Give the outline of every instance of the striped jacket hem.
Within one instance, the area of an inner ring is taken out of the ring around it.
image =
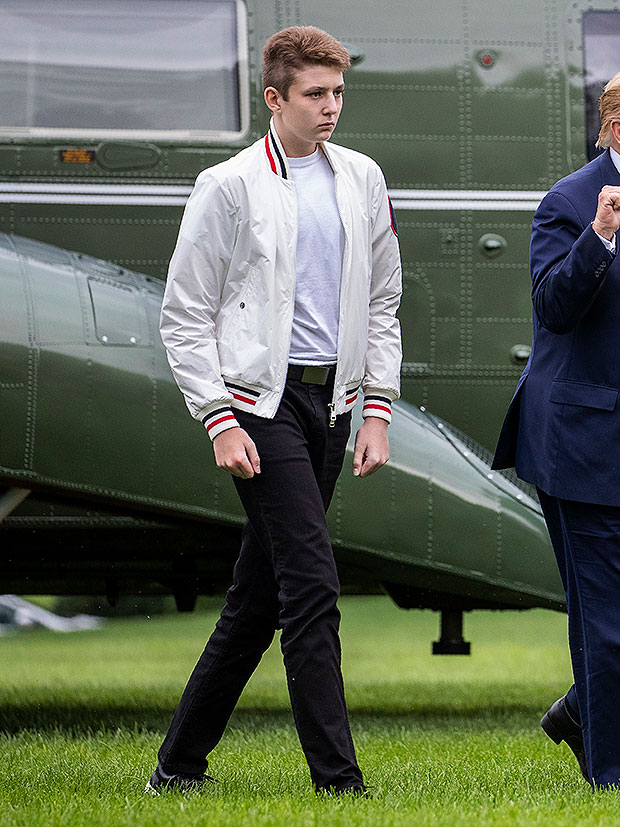
[[[230,405],[224,404],[218,404],[213,410],[202,418],[202,422],[211,440],[224,431],[239,426],[232,409]]]
[[[390,424],[392,416],[392,405],[389,397],[373,393],[365,394],[362,414],[363,418],[374,416],[385,420]]]

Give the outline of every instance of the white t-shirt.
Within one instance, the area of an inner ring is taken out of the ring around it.
[[[289,362],[297,364],[327,365],[336,363],[337,358],[340,290],[344,241],[344,233],[336,202],[334,174],[323,152],[318,148],[311,156],[287,159],[296,190],[298,209],[298,233],[296,259],[296,292]]]

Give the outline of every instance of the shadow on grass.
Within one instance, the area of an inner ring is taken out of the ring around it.
[[[531,726],[560,692],[547,689],[544,693],[519,693],[519,688],[512,685],[500,685],[476,695],[452,689],[443,693],[437,691],[437,686],[407,686],[407,692],[399,691],[399,686],[391,685],[389,695],[374,690],[370,693],[356,692],[350,700],[350,713],[353,726],[371,729],[401,727],[438,731],[494,729],[516,732]],[[99,732],[127,731],[165,733],[179,697],[171,693],[129,692],[123,689],[113,695],[108,692],[98,693],[93,689],[86,691],[45,697],[42,692],[14,694],[9,698],[0,698],[0,733],[12,735],[27,731],[64,733],[77,736]],[[242,700],[231,721],[233,727],[249,733],[294,726],[291,711],[286,697],[269,695],[263,699],[251,698]]]

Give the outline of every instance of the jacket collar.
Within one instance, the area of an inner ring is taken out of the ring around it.
[[[620,178],[620,155],[616,152],[610,148],[609,148],[608,152],[610,161],[611,161],[614,168]]]
[[[613,162],[609,149],[607,149],[602,156],[603,184],[612,184],[616,185],[620,184],[620,173]]]
[[[285,152],[276,131],[273,118],[271,118],[269,129],[264,139],[265,152],[270,166],[273,172],[280,177],[287,180],[291,180],[290,170]]]
[[[265,153],[270,167],[273,173],[286,180],[291,180],[290,168],[287,157],[276,130],[273,117],[270,122],[269,130],[265,136],[264,143]],[[322,142],[318,145],[323,152],[333,170],[334,166],[330,151],[326,146],[326,142]]]

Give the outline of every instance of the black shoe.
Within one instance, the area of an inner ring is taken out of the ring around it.
[[[182,794],[199,791],[206,781],[216,783],[217,780],[208,775],[195,776],[180,774],[169,774],[164,772],[159,764],[146,786],[144,792],[158,797],[162,791],[178,792]]]
[[[541,726],[544,732],[557,744],[565,741],[574,754],[579,764],[582,775],[591,785],[592,781],[589,776],[586,761],[582,730],[581,724],[575,720],[566,703],[566,695],[554,703],[541,719]]]

